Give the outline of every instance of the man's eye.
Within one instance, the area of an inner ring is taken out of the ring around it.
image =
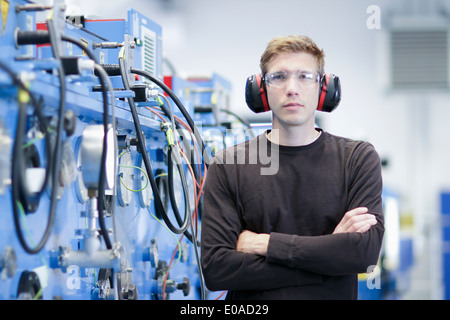
[[[313,75],[310,73],[300,73],[299,75],[299,79],[302,80],[313,80]]]
[[[274,80],[284,80],[286,79],[286,75],[283,73],[275,73],[274,75],[273,73],[271,78]]]

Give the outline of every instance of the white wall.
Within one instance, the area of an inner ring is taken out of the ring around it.
[[[417,271],[414,275],[413,289],[417,291],[408,297],[440,299],[439,230],[439,192],[443,189],[450,189],[450,170],[446,169],[450,161],[450,95],[446,93],[425,94],[415,93],[409,95],[388,92],[387,23],[392,13],[413,13],[420,5],[419,12],[426,13],[440,6],[441,1],[410,0],[393,2],[385,0],[320,0],[316,1],[302,0],[166,0],[93,1],[89,0],[66,1],[73,12],[109,18],[125,18],[127,8],[134,8],[162,26],[165,56],[173,63],[179,74],[217,72],[232,82],[233,88],[232,109],[244,116],[253,116],[245,105],[244,94],[245,79],[248,75],[259,72],[259,58],[267,43],[274,35],[305,34],[313,38],[326,52],[326,70],[339,75],[343,88],[343,99],[338,109],[331,114],[320,114],[324,129],[336,134],[372,141],[381,156],[389,159],[390,166],[384,170],[384,183],[401,194],[403,213],[412,213],[414,217]],[[379,5],[382,21],[379,29],[369,29],[366,23],[370,15],[366,9],[373,4]],[[442,8],[449,5],[442,2]]]

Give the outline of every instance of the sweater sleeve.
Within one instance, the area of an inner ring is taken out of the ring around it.
[[[375,214],[378,223],[365,233],[346,233],[317,236],[302,236],[277,233],[271,233],[266,260],[270,263],[279,264],[294,268],[300,268],[306,271],[311,271],[327,275],[342,275],[352,273],[365,273],[370,266],[377,264],[384,231],[384,221],[382,209],[382,183],[380,159],[373,146],[367,143],[358,148],[349,162],[350,173],[352,178],[349,185],[347,205],[347,211],[357,207],[363,206],[368,208],[370,213]]]
[[[268,263],[264,257],[242,253],[236,250],[236,244],[238,237],[242,230],[242,224],[230,189],[223,171],[223,165],[213,163],[209,166],[204,192],[204,207],[202,219],[201,252],[201,259],[206,286],[211,290],[267,290],[290,286],[297,286],[322,282],[321,275],[300,269],[294,269],[281,264]]]

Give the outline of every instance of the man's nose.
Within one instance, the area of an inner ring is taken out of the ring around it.
[[[300,84],[295,77],[292,76],[287,79],[285,88],[287,96],[298,95],[299,95],[300,91]]]

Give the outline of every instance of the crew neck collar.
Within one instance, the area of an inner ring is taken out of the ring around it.
[[[299,150],[313,147],[322,143],[325,133],[321,128],[316,127],[315,130],[319,132],[318,136],[311,142],[309,144],[297,146],[290,146],[277,144],[273,142],[269,139],[268,135],[271,131],[271,129],[266,130],[262,135],[269,145],[272,144],[277,145],[280,150],[290,150],[294,151],[295,150]]]

